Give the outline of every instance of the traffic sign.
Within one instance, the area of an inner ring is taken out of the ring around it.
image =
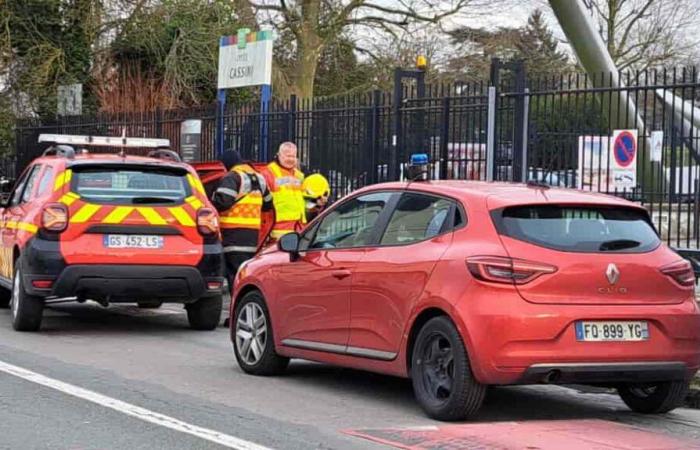
[[[615,137],[613,144],[613,152],[615,160],[620,167],[624,168],[630,166],[635,160],[637,149],[637,142],[636,135],[629,131],[623,130]]]

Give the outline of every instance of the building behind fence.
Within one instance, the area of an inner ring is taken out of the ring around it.
[[[647,206],[661,235],[675,247],[700,248],[700,156],[700,145],[693,122],[699,84],[694,70],[648,71],[623,75],[624,88],[610,88],[612,73],[591,77],[575,74],[526,80],[521,72],[510,73],[487,82],[444,85],[424,85],[421,78],[397,77],[394,93],[375,91],[360,95],[304,101],[292,97],[286,101],[273,101],[265,115],[257,105],[227,105],[222,112],[215,106],[196,109],[59,118],[51,123],[31,119],[18,121],[16,132],[16,163],[17,173],[44,150],[36,144],[39,133],[89,134],[119,136],[125,128],[127,136],[169,138],[174,149],[180,149],[180,125],[186,119],[201,119],[202,160],[217,159],[217,123],[223,130],[223,147],[239,150],[246,159],[259,160],[264,155],[273,155],[279,143],[289,140],[297,143],[306,172],[321,172],[330,179],[335,198],[368,184],[399,179],[405,162],[413,152],[430,153],[433,178],[448,179],[519,181],[535,180],[557,186],[576,188],[622,196]],[[578,151],[586,140],[607,139],[619,129],[638,129],[637,183],[628,189],[616,189],[611,183],[609,161],[581,158]],[[651,132],[663,132],[660,162],[650,163]],[[622,105],[629,99],[636,105],[636,115],[631,115]],[[0,166],[3,174],[11,174],[7,162]]]

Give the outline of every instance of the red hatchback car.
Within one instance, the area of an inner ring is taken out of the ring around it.
[[[510,184],[447,181],[380,184],[365,188],[343,199],[311,223],[301,234],[291,234],[241,267],[234,286],[231,335],[238,364],[249,374],[266,375],[281,372],[291,358],[301,358],[411,378],[416,398],[430,417],[443,420],[463,419],[479,410],[487,386],[542,383],[581,383],[615,387],[628,407],[642,413],[665,413],[682,403],[690,380],[700,366],[700,311],[694,297],[694,274],[689,263],[662,243],[643,207],[618,198],[569,190]]]

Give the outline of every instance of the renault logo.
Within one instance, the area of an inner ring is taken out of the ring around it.
[[[619,279],[620,273],[619,269],[617,267],[614,263],[610,263],[607,268],[606,272],[606,276],[608,280],[611,285],[615,285]]]

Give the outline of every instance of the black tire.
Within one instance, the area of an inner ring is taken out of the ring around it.
[[[261,293],[257,291],[253,291],[246,294],[237,305],[231,321],[231,339],[233,344],[235,357],[242,370],[249,374],[263,376],[276,375],[284,372],[289,363],[289,358],[283,357],[277,354],[274,347],[274,337],[269,314],[265,301]],[[255,335],[255,343],[251,342],[246,348],[245,339],[239,336],[239,332],[245,332],[250,328],[249,332]],[[254,323],[253,327],[243,325],[243,323]],[[258,355],[255,355],[254,348],[258,348]],[[263,334],[255,331],[259,330],[264,328]],[[255,314],[250,315],[251,311]]]
[[[8,308],[10,304],[12,293],[12,291],[4,288],[5,287],[0,287],[0,308]]]
[[[27,294],[24,289],[19,260],[15,265],[15,273],[13,281],[12,299],[11,299],[12,325],[16,331],[38,331],[41,325],[43,315],[44,303],[43,298]]]
[[[663,414],[683,405],[689,388],[689,382],[685,381],[668,381],[666,382],[661,382],[642,384],[626,384],[618,387],[618,393],[626,405],[632,410],[639,413],[650,414]]]
[[[191,328],[197,330],[214,330],[218,325],[221,317],[222,309],[222,297],[220,294],[214,296],[201,298],[195,302],[186,305],[186,309],[189,322]]]
[[[433,419],[444,421],[464,420],[478,411],[485,397],[486,387],[475,380],[472,373],[466,348],[458,331],[450,319],[444,315],[429,320],[421,329],[416,338],[411,357],[411,376],[415,396],[422,409]]]
[[[163,303],[164,302],[156,301],[152,301],[148,302],[137,302],[138,308],[145,309],[156,309],[161,307]]]

